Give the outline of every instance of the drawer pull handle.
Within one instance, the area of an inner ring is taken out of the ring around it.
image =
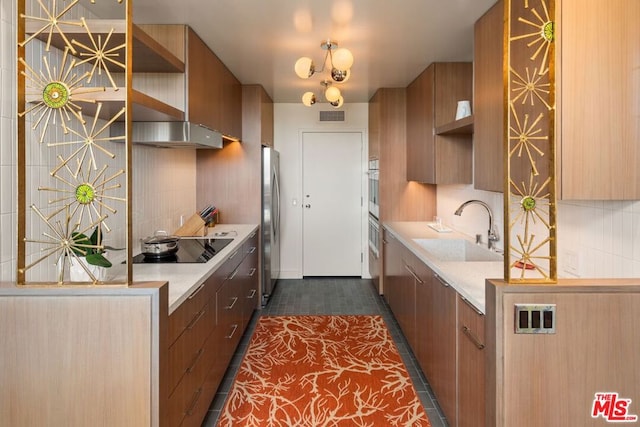
[[[225,307],[225,309],[232,309],[237,301],[238,299],[238,297],[233,297],[232,300],[231,304]]]
[[[258,270],[255,268],[251,268],[251,269],[248,275],[249,277],[253,277],[255,273]]]
[[[190,365],[186,372],[188,373],[192,373],[195,367],[195,366],[203,353],[204,348],[200,348],[194,358],[194,359]]]
[[[240,250],[236,250],[235,252],[230,255],[228,259],[230,260],[236,256],[239,251]]]
[[[191,330],[196,324],[204,315],[206,311],[206,309],[202,309],[198,314],[189,324],[187,327],[188,330]]]
[[[232,325],[232,329],[231,333],[227,336],[224,338],[231,339],[234,335],[235,333],[238,328],[238,326],[239,325],[236,324]]]
[[[257,292],[257,290],[256,289],[252,289],[250,294],[249,295],[248,297],[247,295],[247,299],[253,299],[255,296]]]
[[[447,287],[451,286],[446,281],[437,274],[434,274],[434,275],[437,279],[443,286]]]
[[[474,310],[478,315],[484,316],[484,313],[483,313],[477,308],[466,298],[461,296],[461,298],[466,304],[468,306]]]
[[[195,291],[191,293],[191,295],[186,299],[193,299],[196,295],[198,293],[204,288],[205,284],[206,283],[202,283]]]
[[[246,252],[249,254],[253,254],[256,250],[258,248],[254,247],[252,247]]]
[[[256,231],[255,231],[249,236],[249,240],[250,239],[256,236]]]
[[[404,264],[405,269],[413,276],[413,278],[421,284],[425,284],[424,283],[410,267],[406,264]]]
[[[200,387],[194,394],[194,396],[186,412],[185,413],[186,416],[190,416],[193,415],[193,411],[197,403],[202,392],[202,387]]]
[[[238,267],[237,269],[233,271],[233,272],[228,278],[228,280],[233,280],[233,279],[236,275],[239,269]]]
[[[462,330],[463,332],[472,342],[479,350],[481,350],[485,348],[485,346],[480,340],[471,330],[471,329],[466,326],[463,326]]]

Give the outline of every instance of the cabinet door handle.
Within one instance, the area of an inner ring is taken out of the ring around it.
[[[196,324],[204,315],[206,311],[206,309],[202,309],[198,314],[189,324],[187,327],[188,330],[191,330]]]
[[[187,299],[191,299],[195,297],[197,293],[198,293],[204,288],[205,284],[206,283],[202,283],[198,288],[191,293]]]
[[[255,296],[257,292],[257,290],[256,289],[252,289],[250,294],[247,297],[247,299],[253,299]]]
[[[232,330],[230,334],[225,337],[225,338],[230,339],[232,338],[238,328],[238,324],[233,324],[232,326]]]
[[[466,326],[462,326],[462,332],[467,336],[478,349],[481,350],[485,348],[485,346],[477,336],[471,330],[471,329]]]
[[[192,401],[189,406],[185,413],[186,416],[191,416],[198,400],[202,392],[202,387],[200,387],[194,394]]]
[[[256,236],[256,231],[254,231],[249,237],[248,239],[251,239]]]
[[[200,348],[194,358],[192,362],[186,372],[189,373],[193,372],[194,368],[203,353],[203,348]]]
[[[406,264],[404,264],[405,269],[413,276],[413,278],[421,284],[425,284],[424,283],[410,267]]]
[[[471,308],[479,315],[484,316],[484,313],[483,313],[477,308],[466,298],[462,296],[461,297],[462,301],[466,303],[465,304]]]
[[[237,269],[233,271],[233,272],[228,278],[228,280],[233,280],[233,279],[236,275],[239,269],[238,267]]]
[[[238,297],[233,297],[232,300],[231,304],[225,307],[225,309],[232,309],[237,301],[238,299]]]
[[[443,286],[448,287],[450,286],[444,279],[437,274],[434,274],[434,275],[436,278]]]
[[[249,271],[248,277],[253,277],[255,273],[258,270],[255,268],[251,268],[250,273]]]
[[[246,252],[249,254],[253,254],[256,250],[258,248],[254,247],[252,247]]]

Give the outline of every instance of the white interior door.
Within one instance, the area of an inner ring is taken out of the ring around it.
[[[303,169],[303,276],[361,276],[362,226],[362,161],[363,145],[361,132],[328,132],[324,133],[305,132],[302,139]]]

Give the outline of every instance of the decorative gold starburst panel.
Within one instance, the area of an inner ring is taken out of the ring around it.
[[[87,23],[101,21],[93,11],[87,11],[95,1],[80,4],[79,0],[18,0],[18,15],[25,23],[18,23],[18,160],[18,284],[27,284],[27,270],[41,284],[50,284],[51,265],[56,264],[55,284],[67,284],[70,261],[91,254],[90,262],[106,264],[95,257],[104,250],[103,232],[113,234],[107,218],[127,234],[119,237],[128,244],[131,236],[128,228],[129,212],[124,219],[118,209],[126,204],[130,178],[127,171],[130,145],[126,144],[126,135],[112,135],[111,126],[117,120],[132,120],[125,114],[132,89],[128,86],[120,97],[104,97],[105,82],[117,91],[113,73],[124,73],[130,82],[130,71],[126,68],[127,43],[116,42],[113,26],[123,26],[111,22],[115,12],[121,14],[126,31],[130,31],[130,1],[116,0],[104,27],[112,29],[95,35]],[[31,128],[38,132],[35,138],[26,132],[27,114],[32,116]],[[94,284],[101,284],[89,267],[79,262]],[[131,268],[127,267],[124,285],[130,281]],[[47,176],[34,168],[43,166],[50,172]],[[91,22],[80,16],[86,13],[92,17]],[[42,144],[30,144],[35,139]],[[45,201],[44,194],[51,196]]]
[[[540,282],[556,282],[555,171],[554,126],[555,122],[554,25],[555,0],[506,0],[505,5],[505,19],[508,29],[505,57],[507,74],[504,80],[507,85],[505,107],[508,111],[505,135],[507,142],[507,178],[509,193],[505,198],[506,225],[505,279],[509,282],[535,283]]]

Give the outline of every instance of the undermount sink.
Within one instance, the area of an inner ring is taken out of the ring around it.
[[[502,255],[464,239],[412,239],[433,257],[440,261],[447,262],[499,262],[503,261]]]

